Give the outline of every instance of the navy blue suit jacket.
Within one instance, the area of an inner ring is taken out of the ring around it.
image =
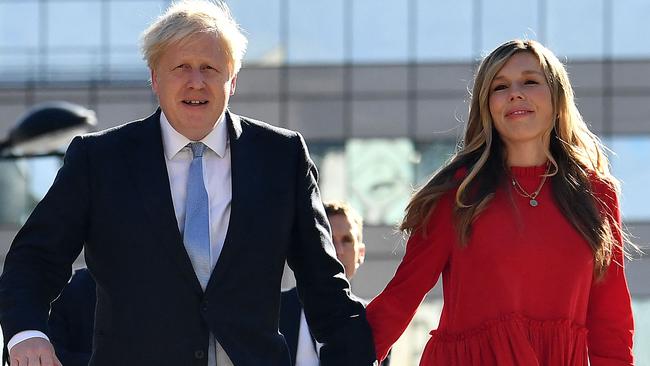
[[[282,292],[280,311],[280,319],[279,328],[285,339],[289,348],[291,359],[291,364],[295,365],[299,332],[302,307],[298,295],[296,287]]]
[[[87,366],[92,352],[92,341],[94,325],[94,319],[96,296],[96,289],[95,282],[87,269],[83,268],[76,271],[60,295],[52,304],[48,324],[49,330],[48,335],[56,351],[57,356],[64,366]]]
[[[84,248],[86,263],[96,282],[97,300],[91,366],[168,365],[207,366],[208,334],[212,332],[236,366],[291,365],[288,349],[278,327],[281,280],[286,260],[294,272],[313,334],[324,346],[321,352],[323,365],[354,366],[370,365],[376,359],[363,305],[347,296],[349,285],[342,276],[343,268],[336,259],[317,185],[317,173],[300,134],[227,112],[231,161],[232,197],[230,222],[223,249],[205,291],[201,288],[184,247],[174,212],[163,148],[158,111],[151,116],[105,131],[75,138],[68,148],[64,163],[50,189],[17,235],[6,258],[3,275],[0,279],[0,316],[5,342],[22,330],[34,329],[47,333],[48,308],[69,279],[73,261]]]

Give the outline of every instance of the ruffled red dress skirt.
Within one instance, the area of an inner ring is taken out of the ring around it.
[[[540,321],[529,319],[517,314],[513,314],[486,323],[478,328],[458,334],[435,330],[431,332],[432,336],[425,348],[420,364],[422,366],[576,366],[588,366],[587,343],[587,328],[573,324],[569,320],[547,321]]]

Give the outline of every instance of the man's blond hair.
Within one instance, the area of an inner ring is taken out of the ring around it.
[[[220,1],[196,0],[174,1],[168,9],[153,22],[143,33],[141,37],[142,44],[141,48],[143,57],[152,71],[156,68],[164,51],[172,44],[186,40],[195,35],[203,33],[213,34],[222,43],[223,49],[229,60],[231,76],[237,74],[240,69],[247,45],[247,40],[240,28],[232,16],[226,4]]]

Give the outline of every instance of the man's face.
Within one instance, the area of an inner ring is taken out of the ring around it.
[[[328,217],[332,230],[332,235],[337,257],[344,265],[346,276],[349,280],[354,276],[359,266],[363,263],[365,255],[365,245],[358,240],[361,236],[360,227],[350,221],[345,214],[335,214]]]
[[[162,110],[174,129],[189,139],[195,141],[201,140],[214,128],[215,124],[228,105],[229,97],[235,92],[236,80],[236,75],[231,75],[231,66],[219,40],[213,34],[201,33],[179,43],[171,44],[163,53],[158,63],[151,72],[153,90],[158,96]]]

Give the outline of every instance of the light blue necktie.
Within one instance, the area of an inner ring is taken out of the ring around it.
[[[186,213],[184,227],[184,243],[198,279],[204,291],[211,275],[210,248],[209,203],[208,197],[203,178],[202,156],[206,147],[202,142],[194,142],[189,144],[193,154],[193,158],[190,165],[187,184]],[[208,366],[216,366],[216,341],[214,336],[211,331],[209,336],[208,359]]]
[[[203,179],[203,167],[202,161],[203,153],[206,147],[202,142],[194,142],[189,144],[193,154],[193,158],[190,165],[187,183],[186,212],[184,226],[184,244],[193,266],[197,277],[203,289],[205,290],[211,273],[210,254],[210,241],[209,208],[208,196]]]

